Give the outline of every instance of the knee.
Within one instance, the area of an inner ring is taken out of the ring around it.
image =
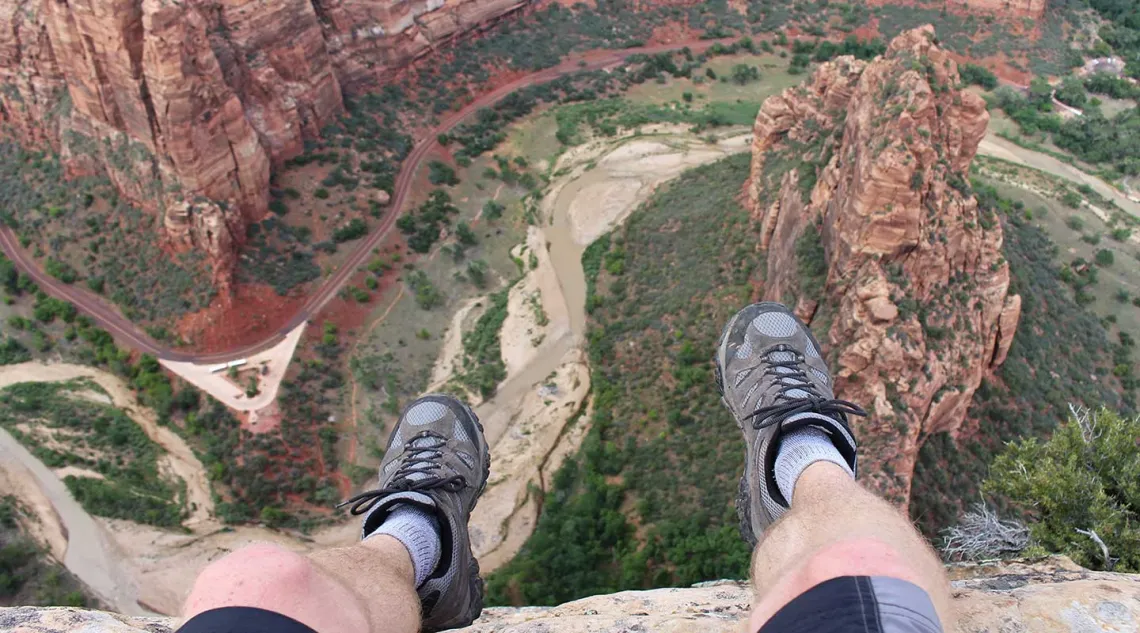
[[[873,538],[861,537],[828,545],[812,554],[797,572],[800,582],[807,588],[834,578],[845,576],[887,576],[915,582],[921,577],[900,551],[883,541]]]
[[[203,570],[196,581],[186,605],[187,616],[211,609],[227,606],[249,606],[271,609],[280,602],[289,603],[306,594],[316,572],[311,562],[305,557],[273,544],[259,543],[242,548],[212,563]]]

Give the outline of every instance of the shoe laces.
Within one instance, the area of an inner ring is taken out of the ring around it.
[[[866,416],[866,411],[849,401],[824,397],[810,378],[805,368],[806,359],[800,352],[785,344],[778,344],[764,352],[762,356],[765,366],[764,374],[776,376],[775,384],[779,386],[773,404],[758,408],[744,418],[751,419],[754,429],[759,430],[785,421],[795,415],[811,412],[833,418],[847,428],[847,415]]]
[[[441,489],[447,492],[458,493],[468,485],[466,478],[461,475],[443,477],[439,473],[442,467],[440,461],[444,455],[442,451],[448,439],[431,431],[423,431],[410,439],[404,444],[400,467],[392,474],[392,479],[385,487],[361,493],[337,505],[338,509],[351,504],[350,513],[354,515],[364,514],[370,510],[380,501],[389,495],[407,492],[424,492]]]

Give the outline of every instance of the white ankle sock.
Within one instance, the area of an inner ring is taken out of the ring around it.
[[[441,555],[441,545],[438,520],[434,515],[416,506],[408,504],[398,504],[385,519],[383,524],[370,534],[368,538],[380,534],[386,534],[400,541],[411,555],[415,576],[415,584],[418,589],[438,565]]]
[[[788,433],[782,437],[781,444],[775,461],[774,472],[778,488],[786,500],[791,504],[796,482],[804,470],[813,463],[823,461],[834,463],[854,477],[852,470],[826,433],[820,428],[807,426]]]

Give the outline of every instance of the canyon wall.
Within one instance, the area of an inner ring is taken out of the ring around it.
[[[248,224],[266,213],[270,167],[302,152],[304,139],[313,138],[343,110],[342,91],[371,85],[447,40],[524,5],[526,0],[430,0],[403,2],[364,2],[357,0],[259,0],[255,3],[221,0],[0,0],[0,134],[27,146],[58,150],[71,175],[105,171],[129,199],[162,214],[166,242],[175,249],[196,248],[209,256],[220,283],[226,284]]]
[[[860,441],[862,475],[896,503],[906,504],[917,452],[927,435],[945,431],[957,437],[975,389],[1005,359],[1020,313],[1020,297],[1008,295],[1009,269],[1001,255],[1002,231],[999,220],[979,208],[968,187],[968,168],[989,121],[983,100],[962,87],[955,63],[935,44],[932,26],[901,33],[882,57],[868,63],[844,56],[821,66],[807,82],[765,101],[754,126],[753,161],[747,192],[751,210],[761,229],[759,247],[768,250],[763,297],[796,305],[796,310],[825,341],[836,377],[836,395],[866,407],[871,416],[852,420]]]

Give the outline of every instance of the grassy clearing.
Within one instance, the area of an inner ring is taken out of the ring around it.
[[[104,479],[70,476],[63,479],[71,493],[88,512],[100,516],[130,520],[163,527],[178,527],[184,515],[185,484],[160,472],[158,462],[163,452],[128,415],[112,406],[86,399],[82,394],[88,392],[102,393],[102,389],[90,381],[76,380],[62,383],[20,383],[5,388],[0,394],[0,423],[48,467],[78,466],[99,473]]]
[[[1087,207],[1075,209],[1056,199],[1004,183],[992,182],[1001,196],[1022,203],[1027,211],[1032,225],[1042,230],[1059,248],[1057,263],[1059,270],[1067,265],[1071,268],[1074,261],[1094,262],[1099,251],[1107,250],[1115,255],[1112,266],[1097,267],[1097,282],[1087,287],[1085,293],[1092,297],[1091,301],[1082,297],[1088,308],[1101,319],[1112,340],[1117,340],[1121,331],[1140,341],[1140,307],[1132,303],[1132,299],[1140,296],[1140,246],[1129,239],[1119,241],[1113,238],[1113,228],[1102,220]],[[1134,362],[1140,362],[1140,354],[1134,348],[1130,354]],[[1119,296],[1120,291],[1127,293],[1127,297]]]
[[[686,92],[691,93],[695,100],[700,100],[708,104],[721,103],[731,104],[740,101],[759,105],[768,97],[800,83],[804,76],[788,74],[788,59],[774,54],[739,54],[711,58],[701,67],[695,70],[692,77],[666,77],[665,83],[646,82],[629,89],[624,96],[633,103],[681,103]],[[761,76],[760,80],[739,84],[731,79],[732,67],[739,64],[757,67]],[[712,79],[705,74],[710,67],[718,78]]]

